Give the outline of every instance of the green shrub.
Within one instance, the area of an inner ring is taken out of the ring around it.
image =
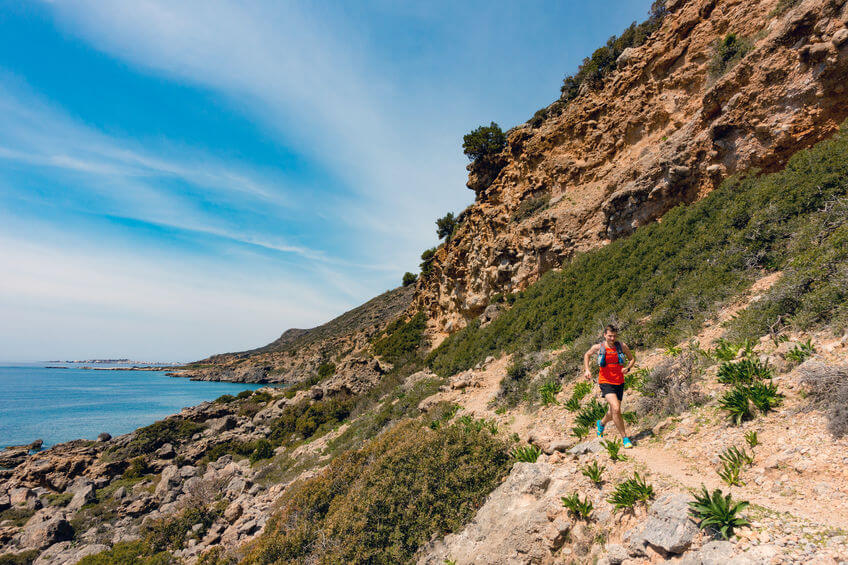
[[[393,365],[402,364],[414,359],[424,341],[424,330],[426,326],[426,319],[423,312],[419,312],[407,321],[400,319],[390,324],[380,338],[373,343],[373,348],[375,353]]]
[[[650,375],[650,370],[644,368],[638,370],[629,372],[625,375],[624,386],[625,390],[633,390],[641,392],[644,381],[647,376]]]
[[[335,373],[336,369],[335,364],[328,362],[322,364],[318,367],[317,372],[318,378],[322,380],[327,378],[331,376]]]
[[[489,126],[481,126],[472,131],[464,136],[462,148],[464,153],[471,161],[475,161],[500,153],[506,146],[507,141],[504,133],[496,122],[491,122]]]
[[[46,496],[49,505],[56,507],[63,507],[68,505],[74,496],[74,492],[65,492],[63,493],[51,493]]]
[[[592,462],[592,463],[581,468],[581,473],[588,478],[597,485],[599,485],[603,482],[602,475],[603,471],[605,470],[605,466],[599,466],[596,460]]]
[[[792,8],[799,4],[802,0],[779,0],[777,6],[770,12],[769,16],[774,17],[780,16]]]
[[[228,394],[224,394],[214,400],[213,399],[213,403],[226,404],[230,403],[236,400],[236,397],[232,395]]]
[[[700,391],[697,385],[702,375],[702,357],[691,351],[686,351],[675,357],[665,358],[643,378],[641,389],[642,394],[637,403],[637,413],[641,415],[656,418],[679,414],[704,401],[705,397]]]
[[[572,393],[572,397],[580,401],[587,395],[592,391],[592,384],[585,381],[581,381],[576,383]]]
[[[176,443],[190,438],[204,429],[203,425],[178,417],[171,417],[138,429],[125,449],[126,455],[142,455],[151,453],[166,443]]]
[[[748,506],[748,502],[734,502],[730,494],[724,495],[720,489],[715,489],[711,495],[702,484],[702,494],[695,494],[695,500],[689,503],[692,514],[699,522],[699,527],[712,532],[726,539],[732,537],[734,529],[749,524],[748,520],[737,514]]]
[[[638,416],[635,411],[622,412],[622,418],[624,422],[631,425],[635,424],[638,420]]]
[[[556,395],[562,390],[562,386],[557,379],[547,381],[540,387],[539,392],[542,402],[542,404],[546,406],[552,404],[558,405],[559,403],[556,398]]]
[[[654,497],[653,485],[648,484],[636,471],[633,477],[618,484],[615,490],[607,500],[613,506],[616,511],[632,509],[635,504],[641,501],[646,502]]]
[[[730,486],[735,486],[744,485],[740,478],[740,474],[743,467],[753,464],[753,456],[748,454],[745,450],[733,446],[723,451],[719,456],[722,465],[718,472],[723,481]]]
[[[253,395],[253,391],[248,389],[249,390],[244,390],[238,393],[236,396],[237,399],[242,400],[249,398]]]
[[[572,396],[564,404],[566,409],[572,412],[577,411],[580,407],[580,400]]]
[[[136,457],[130,461],[129,467],[125,471],[122,476],[127,479],[138,478],[150,473],[150,470],[146,461],[143,457]]]
[[[535,463],[541,453],[541,449],[534,445],[527,445],[525,446],[520,446],[513,449],[510,453],[510,457],[517,462],[524,462]]]
[[[206,531],[223,512],[226,507],[226,501],[220,501],[212,506],[188,506],[175,515],[165,517],[153,520],[144,526],[143,541],[154,551],[163,551],[169,549],[177,550],[184,547],[190,532],[198,538],[202,538]],[[197,524],[201,524],[201,528],[195,532],[192,528]]]
[[[752,43],[747,39],[730,32],[724,38],[716,40],[713,46],[713,57],[710,66],[710,72],[713,76],[717,77],[722,75],[745,57],[753,48]]]
[[[6,553],[0,556],[0,565],[29,565],[34,562],[41,552],[38,550],[29,550],[17,553]]]
[[[740,478],[741,468],[736,466],[731,465],[725,462],[718,471],[719,477],[729,486],[740,486],[745,484]]]
[[[356,402],[354,398],[348,396],[340,395],[313,402],[305,400],[293,405],[284,406],[281,416],[273,420],[269,424],[271,431],[267,438],[274,444],[281,445],[288,442],[296,435],[308,440],[320,430],[325,430],[342,422],[349,416]]]
[[[530,374],[534,368],[532,356],[516,354],[507,369],[506,374],[502,379],[500,383],[500,388],[495,404],[507,408],[513,408],[523,401],[529,401],[529,395],[528,390],[531,384]]]
[[[167,552],[157,552],[148,544],[142,541],[118,542],[110,549],[97,554],[85,557],[77,565],[169,565],[175,561],[172,555]]]
[[[647,39],[660,25],[667,12],[665,0],[657,0],[652,4],[647,20],[639,24],[633,23],[618,37],[612,36],[603,47],[598,49],[580,65],[576,74],[567,76],[563,81],[560,100],[566,103],[577,97],[581,87],[585,84],[591,87],[597,87],[606,76],[616,68],[616,62],[621,53],[628,47],[637,47],[643,44]],[[541,116],[534,116],[534,125],[541,122]]]
[[[444,239],[449,242],[457,225],[457,221],[452,212],[450,212],[443,217],[436,220],[437,231],[437,235],[440,240]]]
[[[738,426],[741,422],[752,418],[753,414],[750,407],[749,399],[747,390],[741,385],[735,385],[732,389],[728,391],[720,398],[719,403],[720,407],[725,411],[730,419]]]
[[[410,272],[406,272],[403,276],[402,281],[402,285],[405,287],[409,286],[413,284],[417,281],[417,275]]]
[[[607,410],[607,406],[596,399],[593,399],[583,407],[576,416],[575,421],[578,425],[586,426],[588,428],[594,427],[596,421],[603,418]]]
[[[593,511],[593,503],[587,496],[582,500],[580,500],[578,492],[575,492],[569,495],[561,497],[563,506],[568,509],[575,518],[583,520],[589,520]]]
[[[505,444],[485,431],[470,431],[458,426],[442,426],[437,431],[408,420],[388,430],[361,449],[340,454],[319,475],[287,487],[280,501],[280,511],[270,519],[264,531],[245,559],[246,564],[287,562],[362,563],[384,564],[409,562],[421,546],[431,539],[459,529],[468,521],[487,495],[500,483],[510,466]]]
[[[758,360],[744,359],[737,362],[725,362],[720,367],[717,376],[719,382],[726,384],[746,384],[765,379],[770,379],[774,375],[771,369],[767,364],[762,363]]]
[[[429,276],[432,272],[432,263],[435,257],[437,249],[438,248],[434,247],[426,250],[421,254],[421,263],[419,264],[420,268],[421,277],[425,278]]]
[[[249,454],[249,461],[252,463],[258,462],[257,461],[270,458],[274,456],[274,449],[271,443],[265,439],[260,439],[255,442],[254,450]]]
[[[615,462],[620,461],[624,461],[629,458],[621,452],[622,444],[621,440],[617,440],[613,441],[608,440],[606,441],[601,441],[601,444],[607,452],[611,460]]]
[[[730,337],[736,341],[762,336],[780,319],[779,327],[848,323],[848,193],[848,135],[844,127],[831,139],[793,156],[783,171],[765,175],[729,178],[706,197],[690,205],[677,207],[664,214],[662,222],[649,224],[601,248],[575,256],[559,270],[547,272],[517,298],[512,306],[483,328],[474,322],[449,337],[429,355],[428,365],[443,378],[470,368],[488,356],[521,350],[559,347],[566,343],[589,347],[614,313],[631,347],[652,347],[677,341],[697,331],[722,301],[736,295],[767,271],[783,270],[784,274],[764,295],[730,322]],[[578,360],[584,351],[574,346],[569,354]]]

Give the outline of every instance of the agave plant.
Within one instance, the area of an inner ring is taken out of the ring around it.
[[[575,422],[579,425],[585,426],[588,428],[594,425],[597,420],[602,419],[605,414],[607,409],[605,405],[601,403],[596,399],[593,399],[578,412]]]
[[[599,466],[596,460],[591,463],[581,468],[581,473],[588,478],[597,485],[603,483],[602,474],[605,469],[605,466]]]
[[[719,401],[720,407],[725,410],[732,421],[738,426],[744,420],[750,419],[752,416],[747,390],[740,385],[736,385],[734,388],[726,392]]]
[[[757,432],[752,430],[745,434],[745,439],[747,443],[752,449],[758,445],[759,443]]]
[[[580,407],[580,400],[571,396],[564,404],[567,410],[572,412],[577,411]]]
[[[586,395],[590,393],[592,389],[592,385],[588,382],[584,381],[581,381],[575,384],[572,394],[572,398],[575,398],[579,401],[583,399]]]
[[[753,404],[764,414],[781,405],[785,396],[777,390],[777,386],[772,383],[755,382],[745,387],[746,394]]]
[[[810,339],[809,338],[806,342],[799,345],[794,346],[790,351],[785,354],[785,359],[800,363],[804,361],[815,353],[816,351]]]
[[[586,496],[584,500],[580,500],[578,493],[575,492],[569,495],[561,497],[563,506],[569,510],[576,518],[586,520],[590,519],[593,509],[593,502]]]
[[[622,417],[625,422],[626,423],[631,425],[636,423],[638,419],[636,412],[632,411],[622,413]]]
[[[513,449],[510,455],[516,462],[524,462],[535,463],[541,453],[541,451],[539,447],[532,445],[527,445],[525,446],[520,446]]]
[[[654,493],[653,486],[649,484],[635,471],[633,478],[626,480],[618,485],[615,490],[607,500],[617,510],[631,509],[638,501],[648,501],[654,497]]]
[[[625,390],[632,390],[641,391],[645,379],[650,373],[649,369],[644,368],[630,372],[625,376],[624,385]]]
[[[546,406],[552,404],[559,404],[555,396],[562,390],[561,384],[555,380],[548,380],[539,388],[539,392],[542,402],[542,404]]]
[[[740,486],[746,484],[740,479],[741,467],[724,462],[718,472],[719,477],[729,486]]]
[[[624,454],[620,452],[622,445],[621,440],[617,440],[613,441],[601,441],[601,445],[605,448],[612,461],[624,461],[628,459]]]
[[[691,513],[699,522],[699,528],[714,532],[724,539],[729,539],[733,534],[734,529],[749,524],[749,520],[738,514],[750,504],[745,501],[734,502],[730,494],[724,495],[720,489],[715,489],[711,495],[702,484],[702,494],[694,494],[695,500],[689,503]]]
[[[746,358],[736,362],[725,362],[720,367],[717,376],[719,382],[726,384],[743,384],[752,383],[764,379],[770,379],[773,374],[772,370],[766,363]]]
[[[577,425],[571,428],[571,435],[581,440],[589,435],[589,428],[585,426]]]

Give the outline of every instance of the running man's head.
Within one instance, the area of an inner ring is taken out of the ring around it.
[[[607,325],[604,331],[604,336],[605,340],[608,344],[612,344],[616,341],[618,330],[616,326],[611,324]]]

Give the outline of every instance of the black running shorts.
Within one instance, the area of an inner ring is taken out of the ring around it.
[[[615,384],[599,383],[600,388],[602,396],[606,396],[607,394],[614,393],[617,397],[620,402],[623,398],[624,384],[620,384],[616,385]]]

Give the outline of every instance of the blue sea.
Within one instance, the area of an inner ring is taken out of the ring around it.
[[[71,365],[61,369],[45,368],[45,365],[59,365],[54,363],[0,365],[0,446],[27,444],[42,438],[45,447],[73,439],[95,439],[100,432],[107,432],[114,436],[126,433],[190,406],[228,394],[235,394],[246,389],[255,389],[262,386],[236,383],[202,382],[164,376],[166,371],[87,370]]]

